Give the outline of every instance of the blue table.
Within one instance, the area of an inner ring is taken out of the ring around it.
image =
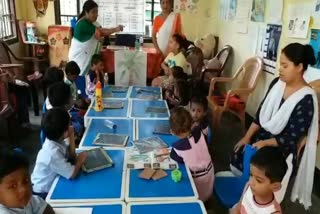
[[[140,96],[138,95],[159,95],[158,99],[161,100],[162,100],[162,88],[158,87],[142,86],[135,86],[131,87],[131,90],[129,98],[134,99],[142,99],[138,97]]]
[[[112,101],[116,101],[114,102],[120,101],[124,103],[124,108],[120,109],[104,109],[104,110],[100,112],[96,112],[94,109],[95,102],[93,102],[87,111],[84,117],[85,125],[85,127],[87,127],[89,118],[90,119],[97,118],[126,118],[130,115],[128,115],[129,111],[128,112],[129,105],[129,101],[126,99],[105,99],[103,100]]]
[[[127,90],[124,92],[114,92],[112,91],[114,86],[110,85],[108,85],[103,88],[103,97],[106,98],[120,98],[124,99],[129,97],[130,87],[127,87]]]
[[[166,170],[168,176],[157,181],[141,179],[138,175],[143,171],[141,170],[128,169],[126,175],[126,194],[125,198],[126,202],[145,201],[178,201],[195,200],[199,197],[193,180],[190,171],[186,168],[184,164],[179,164],[179,169],[182,173],[182,180],[176,184],[171,178],[171,170]]]
[[[155,134],[153,132],[155,128],[156,127],[160,125],[169,125],[169,120],[165,119],[165,120],[143,119],[138,119],[140,120],[136,120],[136,139],[138,139],[155,136],[159,136],[164,142],[168,144],[169,147],[171,147],[174,142],[178,141],[178,139],[177,137],[173,135]]]
[[[69,180],[65,178],[61,177],[56,178],[48,194],[46,201],[51,204],[55,204],[80,203],[94,203],[99,202],[120,201],[124,199],[124,185],[125,181],[124,170],[124,165],[125,149],[108,149],[107,152],[114,162],[114,167],[108,168],[94,172],[88,174],[83,172],[74,180]]]
[[[134,125],[134,120],[130,119],[115,119],[109,118],[107,119],[111,121],[117,125],[117,129],[113,130],[108,127],[104,124],[106,119],[90,119],[88,123],[88,125],[80,143],[79,147],[87,147],[96,146],[92,144],[94,140],[98,134],[99,133],[119,134],[128,135],[129,137],[127,145],[128,145],[130,141],[135,140]]]
[[[155,118],[164,119],[168,119],[170,115],[169,112],[168,106],[166,101],[160,100],[148,100],[150,101],[144,100],[132,100],[131,102],[130,113],[131,114],[129,114],[131,118],[141,118],[143,119],[148,118],[152,118],[157,119]],[[148,107],[155,107],[166,108],[168,112],[164,113],[147,113],[145,112]]]
[[[127,206],[127,214],[151,214],[149,213],[156,214],[175,214],[179,213],[188,214],[205,214],[207,213],[205,208],[202,202],[197,200],[196,201],[184,202],[147,202],[129,203]]]
[[[77,203],[72,204],[68,204],[68,206],[63,206],[65,205],[59,206],[54,206],[54,208],[66,208],[70,207],[83,208],[92,208],[92,214],[103,214],[107,213],[118,214],[125,214],[126,212],[126,206],[124,202],[116,202],[112,203],[94,203],[85,205]]]

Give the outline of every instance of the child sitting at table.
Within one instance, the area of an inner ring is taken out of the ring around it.
[[[208,149],[205,136],[204,136],[199,128],[191,129],[192,123],[192,119],[190,114],[184,107],[179,107],[172,110],[170,117],[170,127],[173,134],[177,136],[180,140],[173,144],[173,147],[170,155],[172,159],[178,162],[184,162],[191,172],[199,195],[199,199],[203,201],[207,201],[211,195],[213,191],[214,177],[214,170],[210,155]]]
[[[95,87],[97,82],[100,81],[102,85],[102,89],[104,86],[104,66],[102,56],[98,54],[94,54],[92,57],[91,62],[91,68],[89,72],[88,71],[88,75],[86,78],[86,92],[89,98],[92,99],[94,95],[95,91]]]
[[[90,99],[86,99],[80,96],[78,92],[78,89],[75,83],[75,82],[78,77],[80,73],[80,69],[76,62],[75,61],[71,61],[67,63],[65,67],[65,77],[64,82],[70,86],[73,100],[73,102],[76,108],[82,109],[85,110],[87,109],[90,103]]]
[[[18,214],[22,213],[33,214],[53,214],[54,212],[50,205],[49,205],[41,198],[37,196],[32,196],[32,186],[30,180],[29,167],[29,163],[27,158],[20,152],[8,149],[2,148],[0,151],[0,214]]]
[[[46,139],[41,149],[38,154],[33,172],[31,178],[34,194],[38,195],[43,198],[45,198],[49,191],[53,182],[58,175],[62,176],[68,179],[74,179],[79,173],[86,158],[86,153],[81,153],[77,156],[75,152],[74,133],[73,127],[69,126],[70,122],[70,118],[68,112],[62,108],[52,108],[43,117],[41,125],[46,137]],[[69,137],[69,145],[63,140]],[[75,163],[73,166],[71,162]]]
[[[190,103],[190,111],[193,121],[192,129],[199,127],[204,135],[207,137],[208,135],[209,127],[209,123],[207,114],[208,106],[208,102],[206,97],[202,95],[195,95],[191,98]]]
[[[71,90],[69,86],[63,82],[59,82],[50,86],[48,90],[48,98],[50,106],[51,107],[46,109],[48,110],[55,107],[59,107],[63,108],[69,112],[71,119],[71,123],[75,130],[76,139],[75,140],[77,145],[79,144],[84,131],[84,117],[76,111],[73,111],[72,103],[71,101],[72,99]]]
[[[169,77],[172,73],[172,69],[174,66],[178,66],[182,68],[185,73],[187,72],[187,62],[185,57],[182,51],[183,45],[184,47],[185,40],[182,36],[178,34],[174,34],[170,39],[168,45],[170,53],[168,55],[165,59],[163,63],[162,61],[161,67],[164,71],[165,76],[160,76],[156,78],[152,81],[152,86],[159,86],[165,89],[166,89],[170,86]]]
[[[259,149],[255,155],[251,159],[250,168],[251,174],[250,179],[248,183],[244,189],[243,194],[238,204],[234,206],[231,213],[235,214],[260,213],[282,213],[281,208],[278,202],[276,201],[274,193],[281,189],[281,182],[285,175],[287,170],[287,164],[285,159],[281,151],[276,147],[264,147]]]
[[[48,92],[49,87],[55,83],[58,82],[62,82],[64,78],[64,74],[63,70],[57,67],[53,66],[51,67],[49,67],[46,71],[43,80],[43,84],[47,90]],[[46,109],[48,109],[52,108],[52,107],[49,101],[48,97],[46,97],[45,101],[45,105]]]
[[[171,108],[176,107],[181,105],[184,106],[188,104],[189,100],[189,88],[187,80],[187,74],[184,73],[182,68],[178,66],[174,66],[172,69],[172,73],[169,77],[170,86],[165,91],[165,98],[168,104],[169,108]]]

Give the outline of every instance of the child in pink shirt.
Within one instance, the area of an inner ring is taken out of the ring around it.
[[[180,140],[173,144],[173,147],[170,154],[171,158],[178,162],[184,162],[191,172],[199,195],[199,199],[203,201],[207,201],[212,194],[213,190],[214,178],[214,170],[210,155],[208,149],[206,139],[200,128],[194,128],[192,131],[191,128],[193,122],[190,114],[184,107],[179,107],[172,110],[170,118],[170,127],[173,134],[180,138]]]

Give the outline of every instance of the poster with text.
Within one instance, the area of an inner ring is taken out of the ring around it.
[[[238,4],[237,0],[231,0],[229,1],[228,14],[228,19],[229,21],[233,21],[236,17],[237,13],[237,2]]]
[[[265,0],[253,0],[252,4],[251,15],[251,21],[258,22],[264,22],[265,10]]]
[[[263,52],[264,66],[264,70],[270,74],[274,74],[275,73],[277,57],[278,55],[278,50],[280,38],[281,37],[282,27],[283,26],[279,25],[268,24],[266,29],[266,33],[265,38],[263,44]]]
[[[320,0],[314,0],[313,16],[314,26],[316,25],[316,26],[320,25]]]
[[[310,45],[311,45],[314,51],[315,56],[316,60],[316,64],[312,67],[318,68],[316,69],[320,69],[320,30],[318,29],[311,29]]]

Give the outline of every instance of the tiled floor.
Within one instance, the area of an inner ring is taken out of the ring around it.
[[[228,170],[228,166],[229,162],[228,155],[232,150],[234,145],[241,136],[243,132],[240,127],[238,120],[231,115],[225,114],[222,119],[222,124],[220,130],[213,132],[217,137],[217,141],[210,148],[212,155],[215,167],[216,172],[224,170]],[[17,132],[18,138],[18,143],[25,152],[29,155],[31,163],[34,163],[37,153],[40,147],[39,132],[40,128],[34,131],[24,132]],[[282,204],[282,207],[285,214],[302,214],[307,213],[314,214],[319,213],[320,207],[320,199],[313,195],[313,204],[311,208],[308,212],[303,209],[300,205],[290,202],[289,193]],[[222,207],[216,199],[214,197],[207,203],[208,213],[211,214],[221,214],[228,213],[228,210]],[[34,117],[32,112],[30,112],[31,117],[30,117],[32,124],[40,125],[41,117]],[[4,123],[0,122],[0,136],[4,136],[3,135],[4,129],[3,127]],[[7,142],[7,139],[0,137],[0,145]]]

